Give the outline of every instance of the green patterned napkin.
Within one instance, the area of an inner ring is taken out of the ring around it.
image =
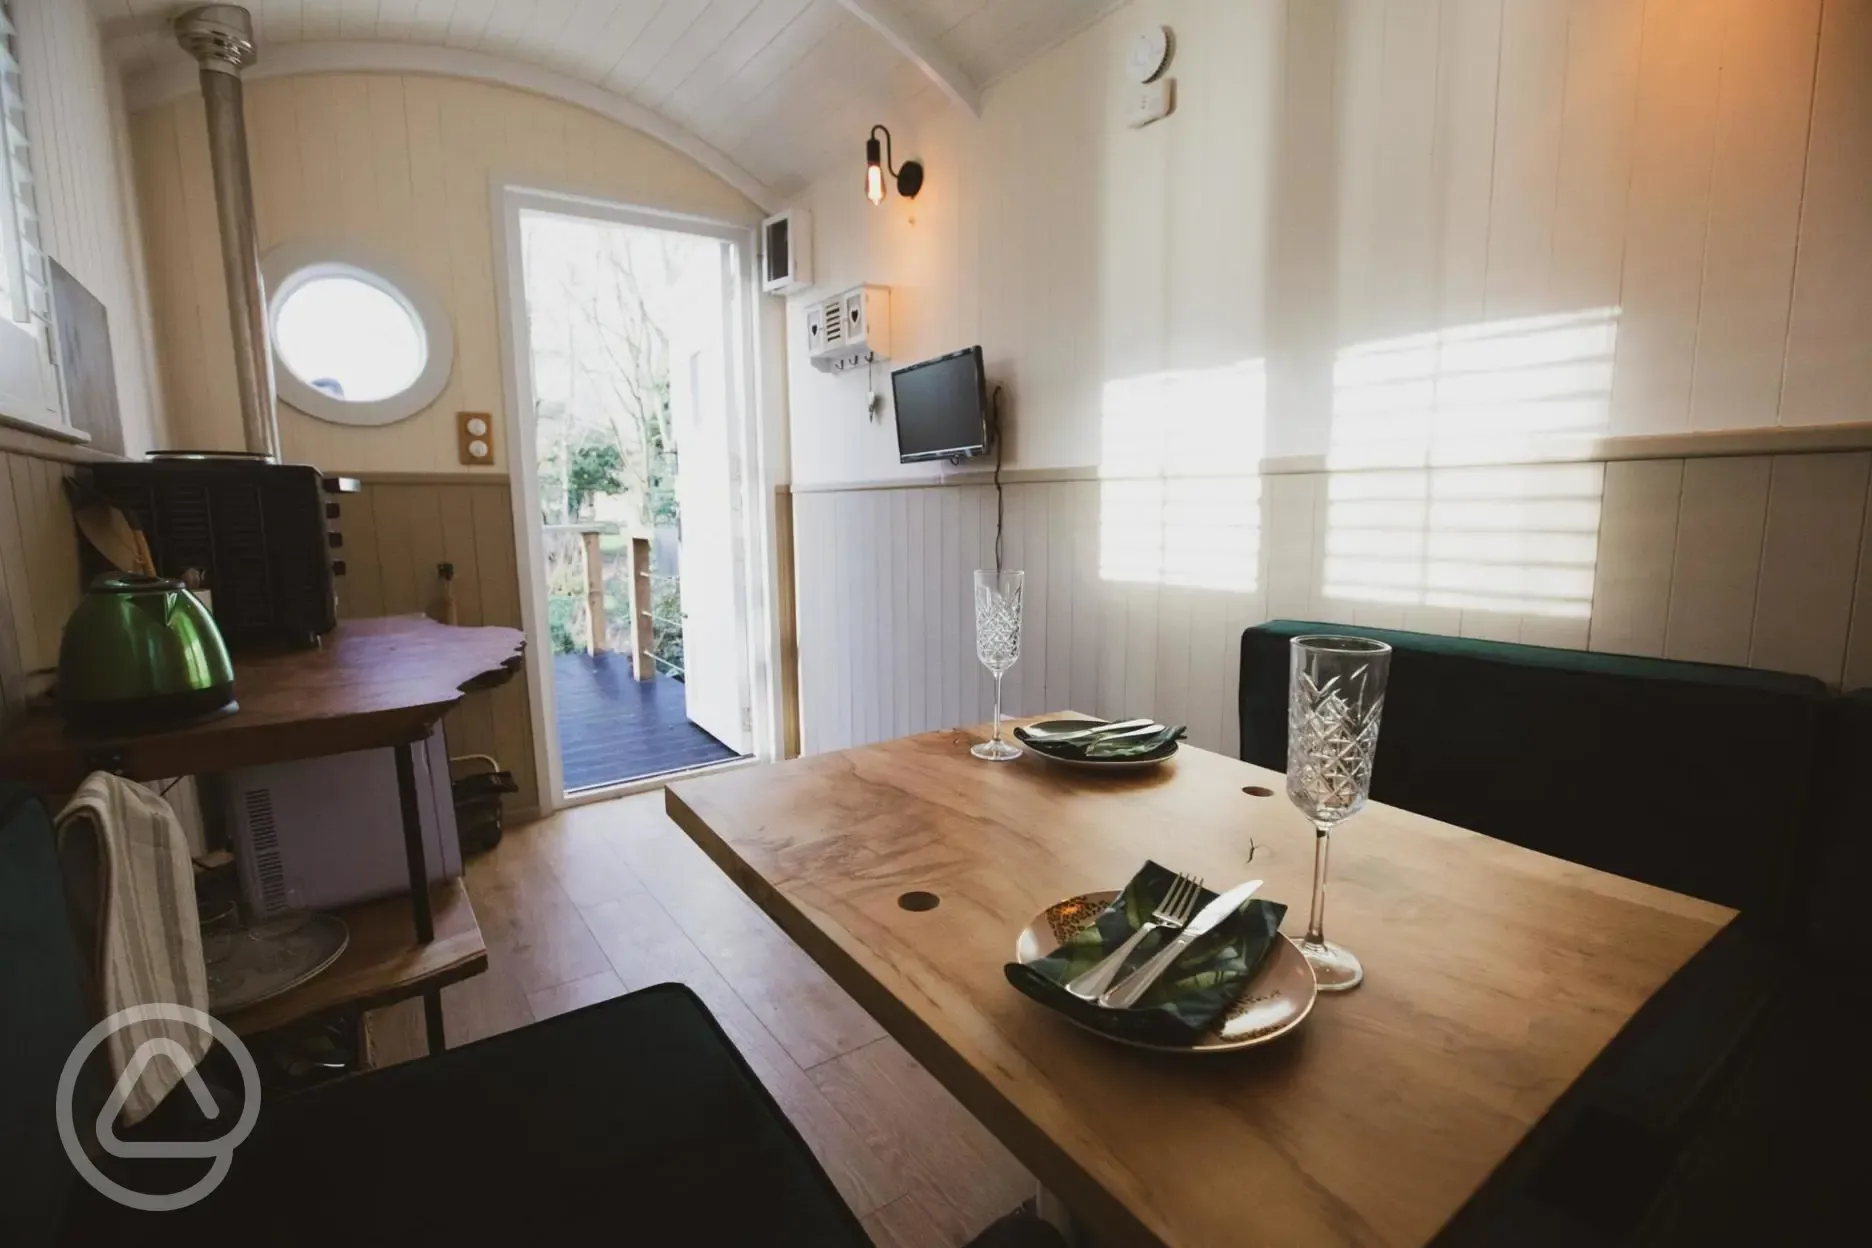
[[[1276,937],[1286,906],[1254,898],[1211,931],[1195,939],[1134,1007],[1110,1010],[1072,996],[1063,985],[1094,966],[1142,925],[1169,890],[1175,874],[1154,862],[1147,862],[1121,893],[1092,923],[1050,954],[1030,964],[1008,963],[1004,970],[1010,983],[1029,997],[1088,1026],[1123,1039],[1163,1045],[1191,1045],[1202,1037],[1260,966]],[[1145,939],[1127,964],[1136,967],[1176,934],[1159,930]],[[1204,889],[1197,911],[1217,895]]]
[[[1078,741],[1056,742],[1029,735],[1024,725],[1014,728],[1015,737],[1029,748],[1041,753],[1065,759],[1111,761],[1143,758],[1157,754],[1184,736],[1186,731],[1185,726],[1166,726],[1155,732],[1142,735],[1084,739]]]

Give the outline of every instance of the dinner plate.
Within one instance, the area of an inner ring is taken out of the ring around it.
[[[203,942],[211,1011],[218,1014],[232,1012],[280,995],[312,979],[334,964],[348,946],[349,934],[345,923],[335,915],[302,912],[267,921],[248,928],[227,928],[203,934]]]
[[[1177,754],[1178,742],[1173,740],[1147,755],[1131,758],[1107,759],[1080,759],[1053,754],[1034,742],[1026,732],[1029,727],[1048,732],[1064,732],[1094,727],[1100,721],[1063,719],[1055,719],[1017,727],[1014,731],[1015,738],[1032,753],[1050,763],[1062,766],[1095,771],[1131,770],[1156,766]]]
[[[1161,1045],[1126,1039],[1087,1027],[1065,1014],[1059,1017],[1116,1042],[1170,1053],[1208,1053],[1231,1052],[1267,1043],[1299,1026],[1310,1013],[1318,992],[1313,970],[1297,947],[1283,934],[1277,933],[1277,942],[1237,997],[1200,1040],[1189,1046]],[[1120,890],[1100,890],[1065,899],[1040,912],[1017,937],[1015,960],[1026,966],[1046,956],[1094,920],[1120,894]]]

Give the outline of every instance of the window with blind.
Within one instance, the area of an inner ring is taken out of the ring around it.
[[[43,251],[15,29],[10,4],[0,3],[0,141],[5,144],[0,156],[0,420],[81,438],[64,417],[55,359],[56,346],[50,320],[46,265]]]

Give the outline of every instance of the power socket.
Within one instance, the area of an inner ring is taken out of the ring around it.
[[[459,459],[462,464],[473,466],[488,466],[494,464],[494,438],[492,418],[488,412],[458,412],[458,443]]]

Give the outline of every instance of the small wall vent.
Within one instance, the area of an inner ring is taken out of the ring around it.
[[[255,892],[264,915],[270,916],[289,910],[290,899],[271,790],[266,788],[255,788],[244,792],[244,806],[251,838]]]
[[[794,209],[768,218],[762,223],[761,267],[762,289],[765,293],[784,295],[804,289],[811,284],[811,217],[805,210]]]

